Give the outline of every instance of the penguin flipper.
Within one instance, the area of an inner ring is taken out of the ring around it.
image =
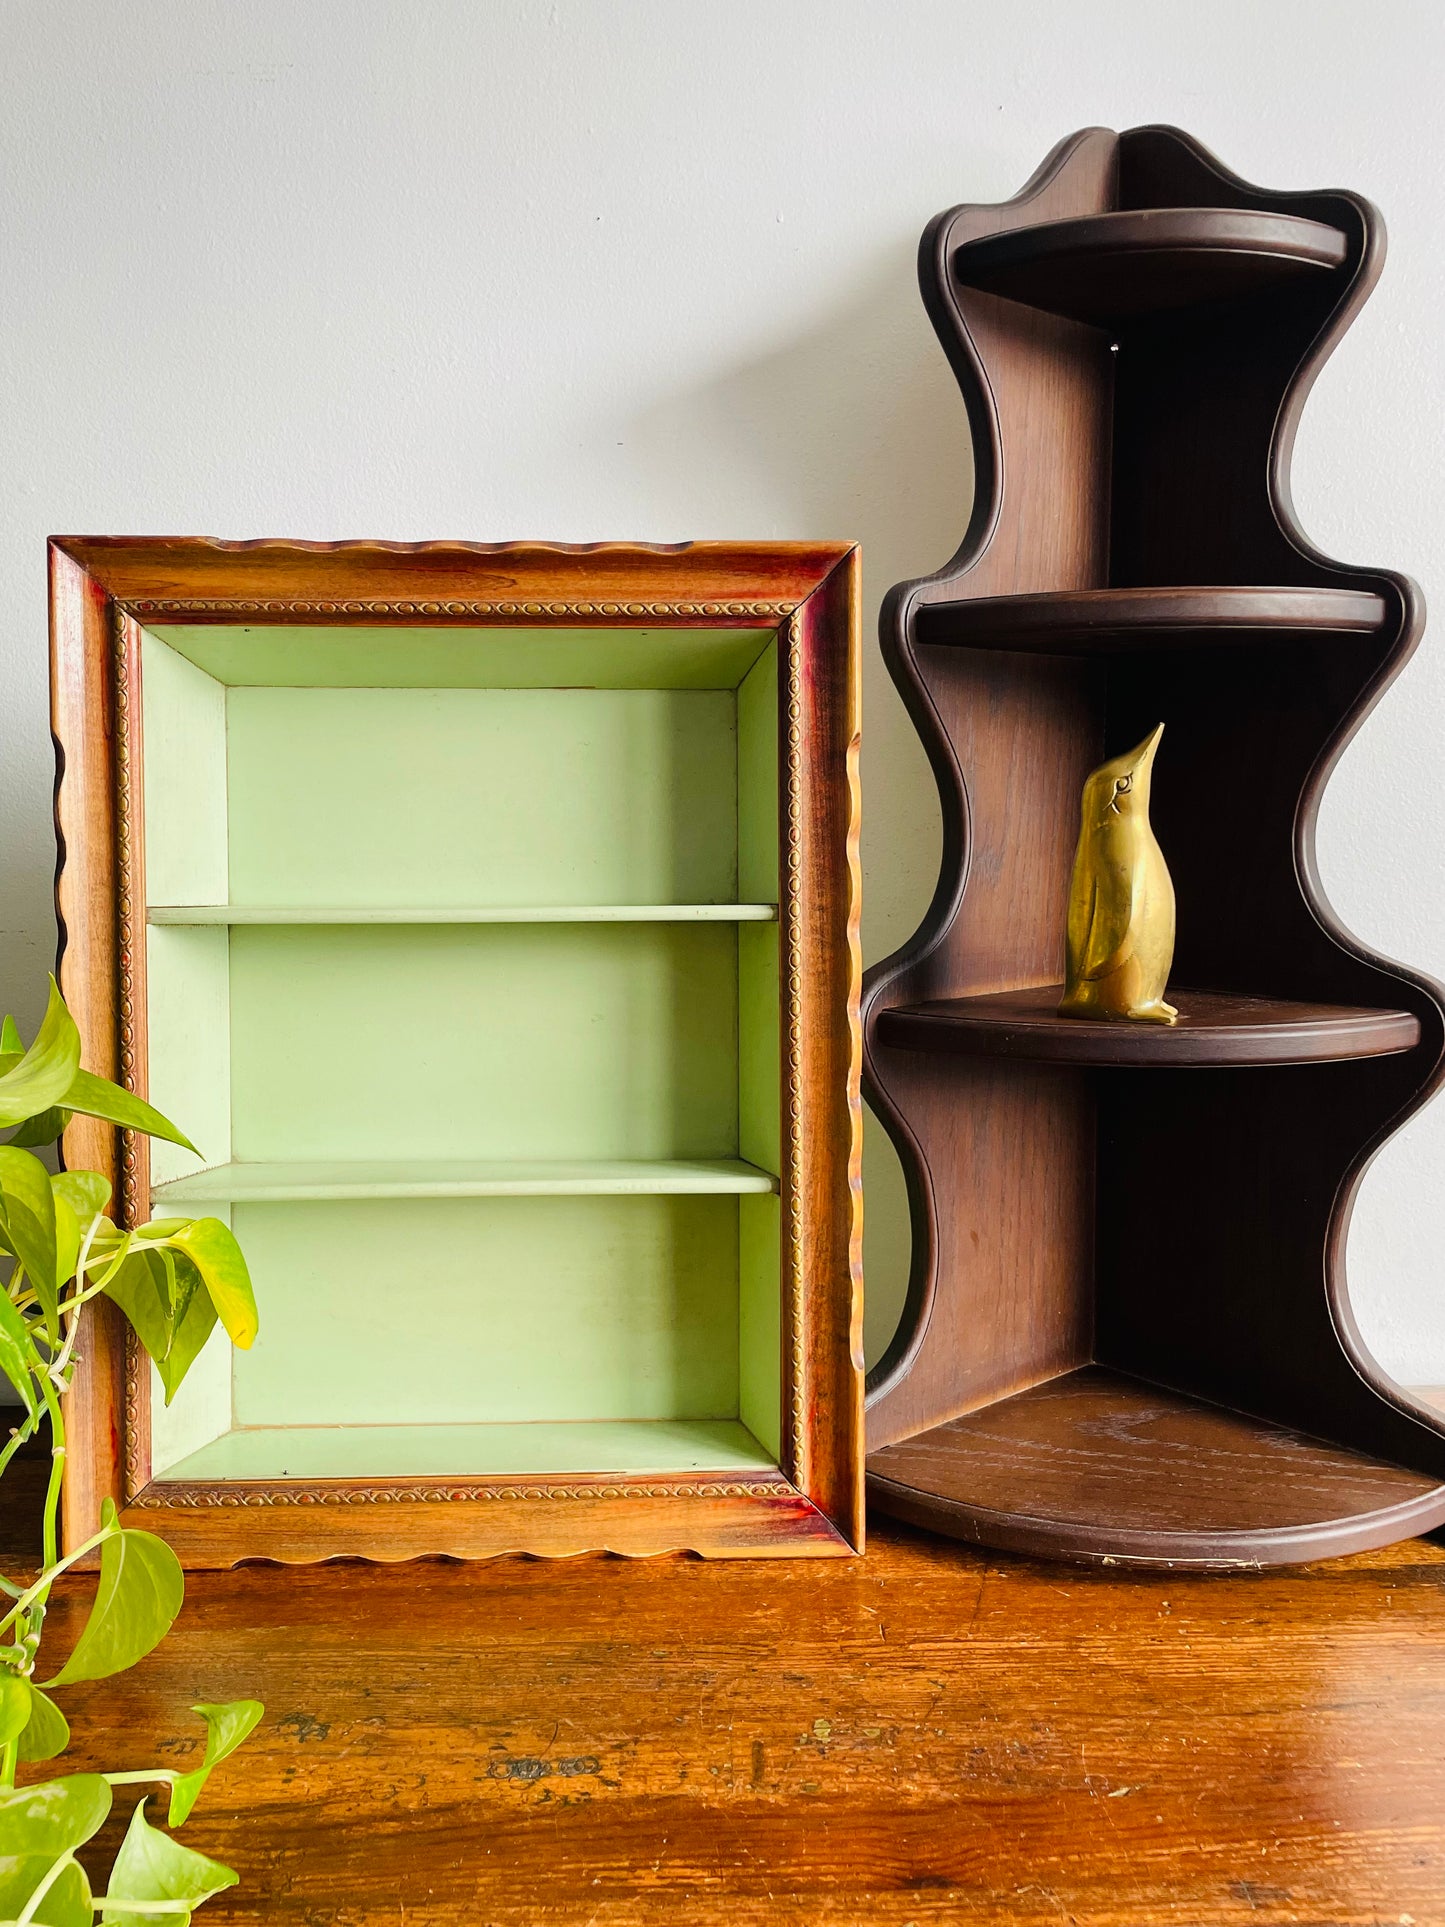
[[[1071,896],[1067,945],[1074,964],[1072,975],[1079,980],[1091,981],[1110,974],[1128,960],[1134,949],[1134,922],[1132,898],[1124,903],[1102,899],[1095,880],[1091,877],[1086,890]]]

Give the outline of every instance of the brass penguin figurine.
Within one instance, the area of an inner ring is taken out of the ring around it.
[[[1089,1019],[1120,1019],[1173,1024],[1179,1012],[1164,999],[1175,943],[1175,896],[1168,869],[1148,819],[1153,760],[1165,725],[1160,724],[1134,749],[1101,765],[1086,779],[1068,909],[1066,987],[1059,1014]]]

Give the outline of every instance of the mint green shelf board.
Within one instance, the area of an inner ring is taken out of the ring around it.
[[[776,1459],[736,1420],[605,1422],[249,1428],[230,1431],[157,1475],[165,1482],[346,1478],[423,1477],[456,1478],[599,1472],[647,1475],[721,1471],[754,1472],[776,1469]]]
[[[615,905],[512,905],[401,907],[264,906],[214,903],[186,905],[153,905],[146,911],[149,924],[168,926],[263,925],[440,924],[637,922],[699,922],[764,923],[777,921],[776,903],[727,903]]]
[[[151,624],[149,631],[224,686],[321,687],[735,689],[777,631],[773,629],[464,628],[187,625]]]
[[[230,1163],[152,1187],[153,1207],[215,1201],[266,1202],[392,1198],[773,1194],[778,1190],[778,1177],[740,1160],[676,1161],[539,1161],[439,1160],[435,1161],[377,1160]]]
[[[259,1309],[260,1333],[253,1348],[232,1357],[230,1426],[512,1423],[585,1420],[730,1419],[739,1416],[739,1199],[734,1196],[648,1194],[233,1203],[231,1224],[248,1260]],[[419,1352],[423,1331],[443,1336]]]

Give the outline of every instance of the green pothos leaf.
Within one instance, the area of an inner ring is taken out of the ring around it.
[[[58,1293],[74,1275],[79,1258],[82,1232],[80,1223],[73,1208],[65,1194],[53,1190],[53,1204],[56,1244],[55,1275]]]
[[[168,1818],[170,1827],[181,1826],[188,1817],[212,1769],[237,1749],[252,1732],[265,1712],[263,1704],[253,1699],[223,1704],[198,1704],[191,1708],[207,1722],[208,1734],[202,1766],[178,1779],[172,1785]]]
[[[71,1655],[47,1687],[106,1677],[129,1668],[153,1649],[168,1632],[183,1602],[184,1586],[183,1572],[172,1549],[157,1536],[137,1529],[117,1527],[114,1503],[108,1500],[102,1506],[102,1525],[115,1528],[100,1546],[101,1576],[89,1618]]]
[[[33,1690],[28,1680],[16,1673],[4,1672],[0,1674],[0,1746],[8,1745],[22,1733],[30,1719]]]
[[[13,1015],[6,1014],[0,1027],[0,1056],[11,1055],[18,1056],[23,1055],[24,1047]]]
[[[43,1691],[32,1685],[29,1722],[20,1735],[19,1759],[29,1762],[42,1762],[62,1754],[69,1744],[70,1732],[67,1720],[59,1708]]]
[[[220,1219],[212,1218],[197,1219],[167,1241],[194,1265],[229,1337],[238,1348],[249,1349],[257,1334],[258,1316],[254,1292],[245,1259],[232,1232]]]
[[[78,1069],[60,1094],[64,1108],[177,1144],[199,1156],[197,1149],[178,1128],[147,1102],[108,1080]]]
[[[59,1107],[50,1107],[23,1123],[8,1142],[17,1147],[30,1147],[54,1143],[62,1134],[70,1122],[71,1112]]]
[[[29,1917],[36,1927],[93,1927],[94,1909],[89,1882],[80,1864],[72,1859],[54,1879]],[[54,1867],[56,1858],[41,1855],[0,1859],[0,1921],[9,1922],[17,1920]]]
[[[83,1844],[99,1831],[111,1809],[111,1788],[100,1775],[73,1775],[0,1794],[0,1854],[9,1857],[43,1856],[49,1864]]]
[[[30,1152],[0,1145],[0,1214],[8,1247],[17,1255],[44,1310],[52,1337],[57,1334],[57,1239],[55,1201],[48,1171]]]
[[[211,1299],[200,1285],[199,1276],[179,1257],[176,1263],[176,1271],[181,1274],[191,1271],[191,1283],[188,1291],[183,1286],[184,1301],[179,1307],[169,1347],[164,1357],[154,1361],[165,1391],[165,1404],[169,1405],[217,1324],[217,1314]]]
[[[231,1869],[194,1851],[148,1824],[143,1800],[137,1807],[111,1873],[107,1891],[100,1901],[105,1927],[155,1927],[155,1916],[146,1912],[129,1910],[127,1904],[179,1900],[195,1906],[238,1883],[238,1875]],[[188,1910],[164,1917],[185,1927],[191,1916]]]
[[[150,1357],[157,1361],[164,1359],[170,1348],[173,1334],[169,1286],[165,1265],[156,1251],[133,1249],[120,1263],[104,1287],[105,1294],[118,1304]]]
[[[57,1197],[64,1197],[74,1212],[83,1230],[88,1230],[95,1219],[105,1213],[112,1195],[111,1183],[100,1172],[76,1169],[52,1177],[52,1189]]]
[[[80,1038],[52,976],[47,1010],[32,1047],[14,1062],[5,1061],[0,1076],[0,1129],[19,1124],[52,1107],[64,1096],[79,1070]],[[7,1041],[20,1042],[13,1021],[3,1028],[0,1045]]]
[[[4,1291],[0,1289],[0,1370],[20,1395],[30,1420],[38,1421],[40,1405],[32,1370],[41,1368],[41,1361],[25,1319]]]

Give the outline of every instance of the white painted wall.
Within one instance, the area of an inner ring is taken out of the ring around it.
[[[944,205],[1011,195],[1059,137],[1082,125],[1177,121],[1247,177],[1276,188],[1358,187],[1384,206],[1393,240],[1384,283],[1318,385],[1297,446],[1296,501],[1314,539],[1344,559],[1405,568],[1445,600],[1445,245],[1441,233],[1445,10],[1434,0],[1173,0],[555,0],[0,0],[0,425],[0,982],[33,1024],[53,946],[43,538],[55,531],[396,538],[834,536],[863,540],[870,611],[890,581],[937,566],[956,545],[968,504],[962,408],[916,297],[912,254],[923,222]],[[1369,941],[1445,976],[1445,639],[1433,636],[1347,756],[1323,810],[1322,867],[1338,910]],[[1445,1104],[1390,1145],[1367,1182],[1349,1248],[1355,1297],[1376,1350],[1406,1379],[1445,1382]],[[867,950],[876,957],[913,928],[938,862],[937,811],[925,768],[869,640],[866,728]],[[868,1191],[872,1349],[895,1307],[901,1267],[897,1184],[875,1129]]]

